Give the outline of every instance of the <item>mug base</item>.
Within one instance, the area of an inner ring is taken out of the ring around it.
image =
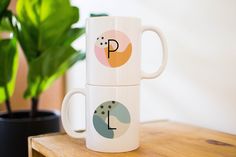
[[[90,150],[101,153],[121,153],[133,151],[139,148],[139,145],[132,147],[128,147],[124,149],[123,147],[122,149],[116,148],[97,148],[91,147],[87,145],[85,146]]]

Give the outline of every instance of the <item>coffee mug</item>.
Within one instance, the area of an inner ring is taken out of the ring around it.
[[[150,79],[155,78],[160,75],[163,71],[166,65],[167,59],[167,46],[166,41],[162,32],[157,27],[149,26],[142,26],[140,18],[126,17],[108,17],[98,17],[88,18],[86,24],[86,60],[87,70],[86,69],[87,76],[87,83],[91,85],[107,85],[111,86],[128,85],[136,85],[140,84],[140,79]],[[155,33],[159,36],[162,46],[162,62],[158,70],[153,73],[146,73],[141,70],[141,37],[143,32],[150,31]]]
[[[88,148],[95,151],[104,152],[124,152],[133,150],[139,147],[139,102],[140,104],[139,96],[139,86],[124,86],[110,87],[100,86],[86,85],[86,89],[75,89],[70,91],[65,97],[62,104],[61,115],[63,127],[68,135],[74,138],[81,138],[81,133],[72,130],[69,119],[70,112],[69,111],[69,103],[72,96],[76,94],[83,94],[86,98],[86,124],[85,137],[87,149]],[[79,123],[82,119],[78,119],[77,122]]]

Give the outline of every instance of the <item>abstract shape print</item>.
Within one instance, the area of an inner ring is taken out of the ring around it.
[[[122,135],[126,132],[129,127],[130,123],[130,115],[128,110],[124,105],[119,102],[115,101],[107,101],[98,106],[94,112],[93,119],[93,124],[96,131],[102,136],[106,138],[110,138],[111,139],[116,138]]]
[[[115,68],[116,67],[122,66],[124,64],[128,61],[131,55],[132,51],[132,45],[130,39],[123,33],[119,31],[111,30],[110,30],[97,37],[95,47],[95,54],[97,58],[100,62],[101,63],[106,66]]]

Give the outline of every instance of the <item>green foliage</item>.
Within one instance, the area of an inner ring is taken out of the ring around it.
[[[5,17],[1,19],[0,22],[0,32],[12,32],[12,28],[10,22],[9,23],[9,18]]]
[[[0,19],[1,19],[10,2],[10,0],[0,0]]]
[[[16,44],[17,42],[15,37],[13,36],[11,24],[12,16],[11,12],[7,11],[7,8],[10,2],[10,0],[0,0],[0,103],[5,102],[3,101],[8,101],[9,99],[12,95],[14,91],[18,64],[18,59],[17,48]],[[10,36],[6,38],[2,39],[1,38],[1,34],[3,33],[8,33],[9,36],[11,32],[11,38]]]
[[[95,13],[91,13],[90,16],[91,17],[95,17],[108,16],[108,14],[104,13],[97,13],[99,14]]]
[[[14,38],[10,39],[6,39],[0,40],[0,82],[0,103],[10,98],[14,92],[15,84],[16,77],[18,65],[18,57],[16,45],[16,39]]]
[[[79,9],[70,5],[70,0],[18,0],[17,7],[18,20],[21,26],[18,28],[17,37],[20,44],[26,57],[28,64],[29,69],[28,76],[28,86],[24,94],[24,97],[27,98],[37,97],[45,90],[60,76],[70,67],[77,61],[85,59],[85,54],[72,48],[71,43],[85,32],[84,28],[72,28],[72,25],[79,20]]]

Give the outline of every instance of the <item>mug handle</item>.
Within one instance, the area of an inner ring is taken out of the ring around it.
[[[69,91],[64,98],[61,109],[61,114],[62,124],[64,128],[66,133],[70,136],[74,138],[81,138],[81,133],[79,132],[77,132],[73,130],[72,129],[70,125],[69,117],[68,113],[69,115],[69,106],[70,106],[69,102],[71,98],[74,94],[81,94],[85,96],[86,96],[86,94],[85,89],[74,89],[70,91]]]
[[[142,71],[141,75],[141,79],[152,79],[158,77],[164,70],[166,66],[167,62],[168,54],[167,43],[163,33],[162,32],[159,28],[151,26],[144,26],[143,25],[141,33],[142,32],[143,34],[146,31],[151,31],[155,33],[159,36],[162,46],[162,62],[158,70],[157,70],[153,73],[147,73],[143,71]]]

